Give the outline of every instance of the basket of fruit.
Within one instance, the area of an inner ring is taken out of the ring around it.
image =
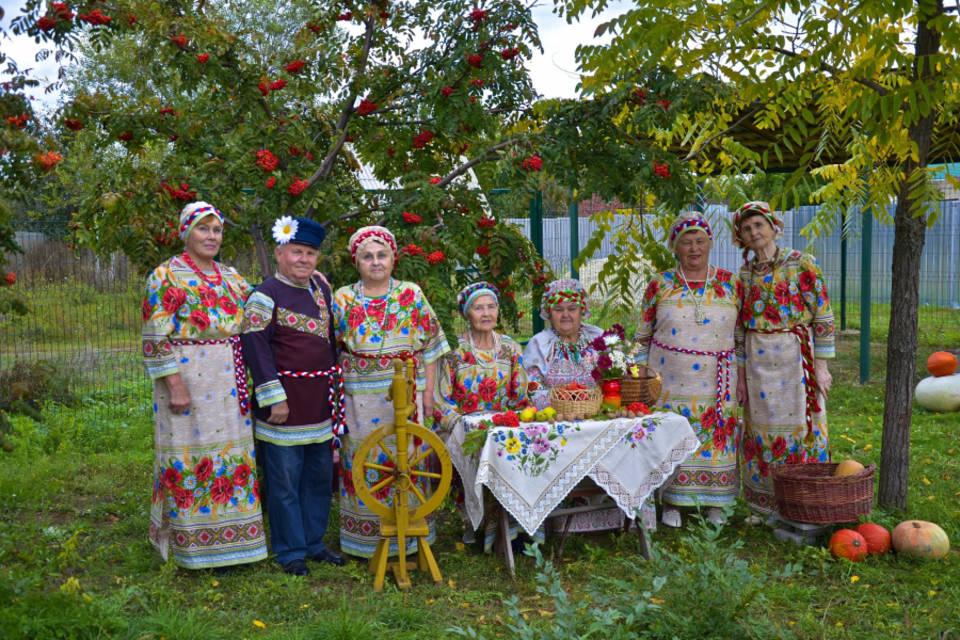
[[[623,404],[638,402],[653,406],[659,397],[662,387],[662,380],[658,372],[650,368],[646,368],[647,376],[640,376],[636,367],[630,367],[629,375],[621,379],[621,397]]]
[[[566,385],[551,388],[550,397],[550,405],[555,409],[558,416],[562,415],[570,419],[583,419],[595,415],[600,409],[602,402],[602,394],[600,388],[596,386],[586,386],[580,383],[573,382]]]

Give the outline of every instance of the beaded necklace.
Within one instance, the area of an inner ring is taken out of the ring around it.
[[[362,279],[357,282],[356,289],[357,293],[364,310],[364,322],[370,327],[374,334],[383,338],[386,334],[384,327],[384,323],[387,317],[388,299],[395,286],[394,278],[390,277],[388,285],[388,289],[382,300],[383,310],[383,315],[380,321],[370,322],[370,305],[374,300],[366,296],[364,292],[364,288]],[[378,299],[378,307],[380,302]]]
[[[708,266],[707,272],[703,287],[704,294],[697,294],[695,290],[690,286],[684,274],[681,266],[678,266],[676,272],[684,286],[685,290],[689,292],[690,298],[693,300],[695,308],[695,320],[698,325],[703,325],[705,320],[705,315],[703,306],[706,289],[712,278],[710,275],[710,266]],[[714,277],[717,271],[714,268]]]
[[[493,335],[493,345],[492,350],[493,356],[489,364],[482,363],[480,358],[475,357],[476,364],[483,370],[495,370],[496,366],[496,358],[499,353],[501,342],[500,337],[494,330]],[[485,352],[489,350],[477,347],[474,341],[472,330],[467,329],[467,341],[473,354],[479,351]]]
[[[187,252],[183,252],[181,258],[187,266],[191,268],[198,277],[203,281],[212,286],[220,286],[223,282],[223,277],[215,261],[212,262],[213,265],[214,275],[210,276],[204,273],[193,260]]]
[[[567,343],[553,327],[550,328],[556,338],[556,342],[554,348],[556,354],[564,359],[569,360],[575,363],[579,363],[582,353],[587,350],[588,346],[582,332],[582,328],[578,330],[577,340],[573,343]]]

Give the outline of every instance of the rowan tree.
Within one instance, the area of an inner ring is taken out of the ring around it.
[[[451,0],[435,3],[253,0],[241,2],[110,0],[47,4],[29,0],[11,30],[32,35],[58,52],[76,51],[78,60],[67,69],[61,89],[64,102],[54,117],[64,157],[54,170],[77,209],[71,224],[75,244],[104,253],[120,250],[148,269],[180,246],[172,222],[180,206],[193,199],[207,199],[224,213],[229,223],[223,252],[228,259],[244,248],[254,246],[262,273],[269,273],[268,230],[278,215],[306,215],[328,226],[323,265],[338,285],[356,278],[344,245],[352,230],[365,224],[382,223],[396,232],[402,255],[395,270],[398,277],[420,282],[446,323],[455,315],[455,290],[469,278],[484,277],[502,286],[506,319],[517,322],[513,293],[545,278],[547,268],[518,230],[485,213],[482,193],[468,186],[469,171],[510,172],[518,189],[537,184],[541,167],[523,161],[538,156],[531,132],[515,125],[526,116],[535,97],[524,61],[540,41],[525,3]],[[356,180],[360,160],[390,187],[386,193],[368,193]]]

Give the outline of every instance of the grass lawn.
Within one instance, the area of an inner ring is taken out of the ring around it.
[[[163,563],[147,542],[152,456],[152,425],[138,389],[88,398],[79,409],[58,410],[43,424],[15,416],[14,451],[0,454],[0,638],[199,638],[416,638],[457,636],[452,627],[471,627],[482,637],[574,638],[591,633],[595,638],[960,638],[960,556],[955,550],[943,561],[926,563],[890,554],[857,564],[833,560],[825,549],[780,543],[767,528],[745,526],[742,505],[722,530],[700,526],[654,533],[655,558],[644,562],[635,535],[606,533],[570,537],[560,566],[538,571],[533,558],[520,558],[516,580],[510,580],[500,560],[461,546],[459,519],[449,503],[440,512],[438,541],[434,548],[446,582],[437,586],[415,571],[410,592],[396,591],[389,576],[383,593],[373,593],[365,563],[351,562],[343,568],[312,565],[309,579],[288,577],[270,560],[218,578],[208,571],[190,572]],[[914,410],[908,514],[874,512],[871,519],[890,528],[905,517],[938,522],[957,545],[960,538],[960,414],[940,415]],[[873,384],[857,385],[856,337],[843,337],[834,370],[835,384],[829,403],[833,458],[853,457],[866,464],[878,462],[881,437],[884,349],[875,345]],[[334,516],[328,540],[336,548],[337,521]]]

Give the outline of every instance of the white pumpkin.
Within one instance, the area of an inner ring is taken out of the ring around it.
[[[915,399],[916,403],[928,410],[942,412],[955,411],[960,409],[960,373],[951,375],[935,377],[931,376],[923,379],[918,383],[915,392]]]

